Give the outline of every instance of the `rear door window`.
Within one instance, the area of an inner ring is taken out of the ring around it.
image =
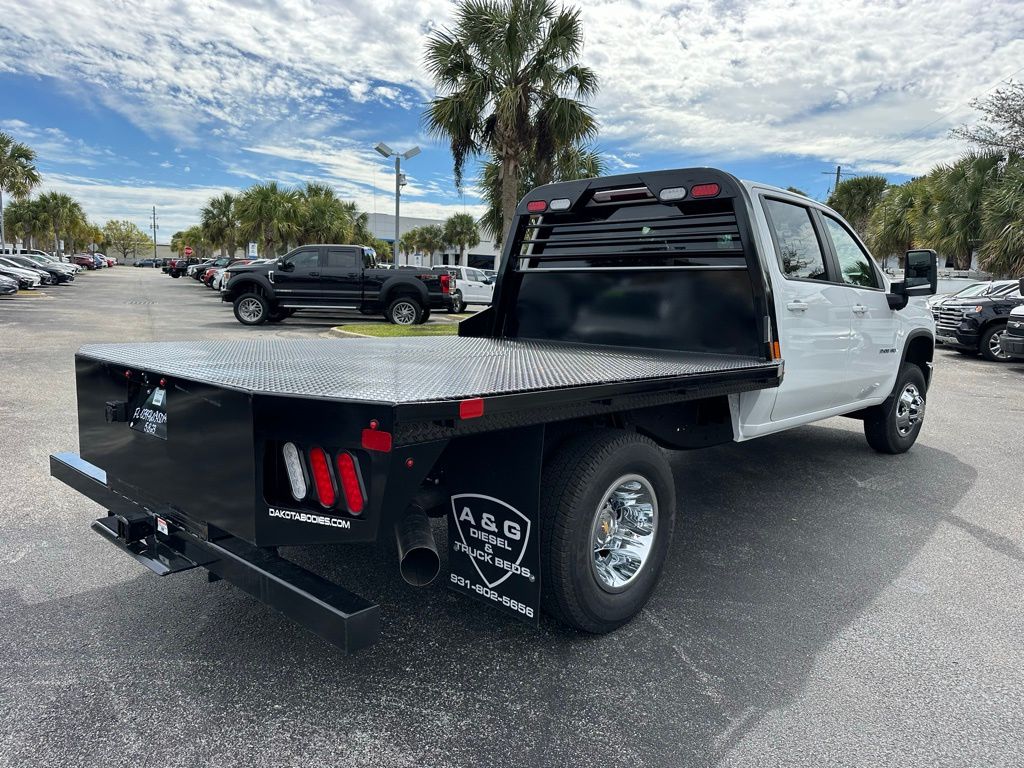
[[[351,249],[328,249],[326,265],[329,268],[354,270],[357,269],[357,255],[355,251]]]
[[[822,216],[835,251],[841,274],[842,281],[849,285],[867,288],[880,288],[881,284],[877,271],[873,266],[871,258],[842,224],[828,215]]]
[[[815,280],[828,281],[823,252],[812,221],[809,209],[803,206],[772,199],[764,199],[764,206],[774,237],[774,241],[780,265],[785,276],[790,279]]]

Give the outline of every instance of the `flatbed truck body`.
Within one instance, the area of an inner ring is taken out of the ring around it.
[[[408,339],[191,341],[87,345],[76,356],[80,452],[51,456],[52,474],[109,509],[92,527],[160,576],[200,566],[267,602],[342,648],[352,651],[375,641],[380,621],[378,606],[280,557],[278,546],[394,541],[403,575],[411,585],[430,583],[442,565],[428,520],[448,519],[448,586],[519,619],[536,622],[543,608],[580,630],[606,632],[630,619],[651,595],[670,539],[676,502],[662,454],[667,449],[693,449],[763,434],[771,428],[743,421],[768,406],[788,373],[779,340],[785,338],[773,285],[778,269],[747,189],[732,176],[712,169],[687,169],[563,183],[537,189],[523,200],[506,243],[493,306],[460,324],[459,336]],[[927,327],[902,334],[891,381],[845,410],[869,421],[892,406],[899,363],[922,356]],[[905,310],[908,286],[886,286],[881,300]],[[181,482],[216,457],[216,483]],[[804,420],[832,412],[818,408]]]

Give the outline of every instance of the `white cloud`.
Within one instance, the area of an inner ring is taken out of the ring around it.
[[[863,0],[826,3],[779,0],[677,3],[649,1],[590,0],[581,6],[588,37],[584,58],[602,77],[597,109],[605,127],[601,137],[640,150],[713,156],[801,155],[910,173],[926,170],[934,161],[955,155],[959,148],[944,138],[949,128],[970,117],[969,99],[1018,68],[1024,56],[1024,4],[1013,0],[993,0],[982,6],[969,0],[884,4]],[[925,132],[914,131],[935,119]]]
[[[945,133],[972,114],[966,102],[1018,68],[1024,57],[1024,4],[1018,0],[935,0],[929,3],[815,2],[808,0],[588,0],[580,2],[587,42],[583,59],[597,70],[602,87],[595,104],[613,171],[640,166],[651,154],[727,162],[732,158],[803,157],[884,172],[918,173],[960,151]],[[398,123],[415,123],[432,87],[421,62],[426,31],[445,23],[453,7],[449,0],[384,0],[366,4],[342,0],[155,0],[145,3],[99,0],[0,0],[0,71],[54,79],[86,103],[96,102],[115,110],[151,136],[171,137],[182,162],[199,148],[220,155],[229,173],[250,180],[273,177],[294,183],[312,176],[330,181],[347,197],[370,201],[393,190],[393,172],[366,148],[388,131],[341,107],[370,103],[390,107]],[[18,122],[49,161],[99,169],[110,150],[86,145],[55,129],[36,129]],[[413,160],[405,203],[445,209],[442,201],[457,199],[446,179],[418,178]],[[149,188],[126,185],[129,203]]]

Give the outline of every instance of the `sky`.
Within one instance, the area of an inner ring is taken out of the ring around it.
[[[424,150],[403,168],[410,179],[402,200],[404,215],[430,217],[481,211],[472,170],[461,193],[453,185],[451,156],[444,142],[425,133],[422,113],[434,90],[422,63],[423,42],[432,30],[449,24],[454,4],[441,0],[0,0],[0,128],[37,149],[44,187],[74,194],[94,222],[127,218],[148,229],[152,205],[157,207],[159,243],[198,221],[200,207],[214,194],[272,178],[288,184],[323,181],[367,211],[393,211],[394,168],[372,150],[379,140],[401,151],[418,144]],[[813,2],[806,0],[587,0],[580,4],[586,41],[582,58],[599,76],[600,92],[592,103],[602,127],[596,147],[606,156],[610,173],[709,164],[758,181],[800,188],[822,200],[839,164],[848,174],[883,173],[896,183],[956,157],[965,147],[948,137],[949,129],[974,118],[970,102],[1009,78],[1024,79],[1024,3],[1019,0],[853,0]]]

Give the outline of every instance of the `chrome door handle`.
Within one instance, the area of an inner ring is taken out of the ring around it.
[[[852,311],[857,314],[862,314],[868,312],[868,307],[858,304],[852,305]]]
[[[311,272],[310,271],[309,276],[314,277],[319,277],[321,273],[317,272]]]
[[[788,310],[796,312],[801,312],[807,310],[809,306],[807,303],[800,301],[790,301],[786,306]]]

